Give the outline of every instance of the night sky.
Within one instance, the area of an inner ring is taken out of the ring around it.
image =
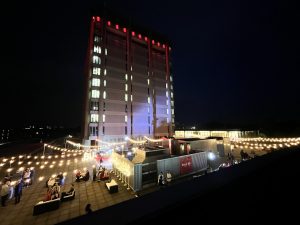
[[[238,127],[250,124],[258,125],[283,121],[300,121],[299,66],[300,39],[297,33],[299,29],[299,12],[296,7],[286,2],[246,0],[242,1],[165,1],[120,1],[114,0],[105,2],[111,8],[142,25],[166,36],[171,40],[174,81],[175,111],[175,121],[181,124],[203,126],[211,123],[219,123],[229,127],[234,126]],[[48,124],[74,127],[81,126],[83,97],[83,74],[89,31],[89,22],[90,8],[103,5],[102,1],[42,1],[36,5],[26,2],[12,6],[2,7],[1,18],[1,73],[0,80],[1,108],[0,127],[13,127],[31,124]]]

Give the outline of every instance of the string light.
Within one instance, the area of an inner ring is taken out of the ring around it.
[[[144,138],[151,142],[160,142],[166,140],[162,138],[158,139],[152,139],[145,136],[144,137]]]

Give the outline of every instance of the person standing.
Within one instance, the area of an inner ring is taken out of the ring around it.
[[[88,203],[85,208],[86,213],[88,214],[92,213],[91,205],[92,204]]]
[[[172,175],[170,171],[168,169],[166,176],[167,183],[169,186],[172,180]]]
[[[7,183],[6,181],[2,186],[1,193],[1,203],[4,208],[6,206],[6,202],[8,198],[9,194],[9,187]]]
[[[22,189],[23,185],[22,184],[22,180],[20,179],[16,185],[14,189],[15,203],[16,204],[20,202],[20,200],[22,193]]]
[[[162,172],[162,170],[158,176],[158,184],[161,188],[164,184],[164,176]]]

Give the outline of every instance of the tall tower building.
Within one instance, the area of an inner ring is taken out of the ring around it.
[[[172,136],[174,128],[174,100],[170,56],[171,48],[167,40],[162,38],[150,31],[130,25],[123,21],[116,19],[95,15],[91,19],[89,43],[85,76],[85,89],[84,120],[84,143],[88,145],[96,145],[96,139],[112,142],[117,142],[124,141],[127,136],[136,139],[140,139],[144,136],[153,137]]]

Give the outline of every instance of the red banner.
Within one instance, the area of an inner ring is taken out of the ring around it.
[[[192,157],[190,156],[186,156],[188,157],[184,157],[180,158],[180,173],[181,175],[189,173],[193,172],[192,171]]]

